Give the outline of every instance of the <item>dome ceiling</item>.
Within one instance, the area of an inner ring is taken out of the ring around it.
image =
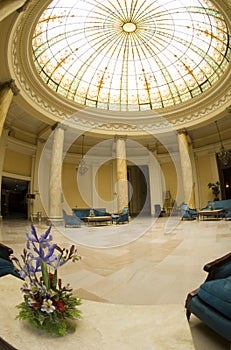
[[[95,0],[53,0],[43,12],[35,27],[32,40],[34,64],[42,79],[50,88],[73,102],[90,107],[112,111],[137,111],[160,110],[188,101],[208,90],[216,83],[226,69],[230,58],[229,35],[225,19],[212,2],[203,0],[174,1],[168,0],[106,0],[102,2]]]

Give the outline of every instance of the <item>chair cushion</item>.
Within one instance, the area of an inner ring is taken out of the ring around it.
[[[198,291],[198,295],[203,301],[217,310],[230,319],[231,319],[231,276],[228,277],[223,279],[221,279],[213,280],[205,282],[201,285]]]

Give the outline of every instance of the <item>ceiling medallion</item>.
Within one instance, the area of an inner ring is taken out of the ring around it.
[[[128,22],[124,23],[122,28],[123,28],[124,31],[128,33],[132,33],[135,32],[135,31],[137,27],[135,23],[131,22]]]

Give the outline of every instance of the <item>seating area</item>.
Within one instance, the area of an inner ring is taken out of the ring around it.
[[[88,222],[87,218],[90,217],[105,217],[105,222],[106,222],[110,219],[111,221],[111,214],[106,211],[106,208],[74,208],[72,209],[73,215],[74,215],[78,217],[82,222]]]
[[[218,219],[231,217],[231,212],[230,214],[231,208],[231,199],[229,199],[225,200],[211,201],[208,202],[206,207],[201,209],[198,214],[199,217],[203,217],[203,219],[207,217],[208,218],[214,217]]]
[[[197,218],[198,219],[213,218],[220,219],[224,218],[227,220],[231,219],[231,199],[226,199],[228,200],[208,201],[207,206],[199,210],[189,208],[188,204],[184,203],[182,203],[180,210],[181,210],[181,214],[182,220],[184,219],[193,220]]]
[[[80,222],[89,223],[106,223],[106,224],[110,222],[111,223],[117,224],[124,223],[128,223],[129,221],[129,210],[126,206],[126,208],[123,208],[121,212],[112,214],[106,211],[106,208],[73,208],[72,211],[74,217],[76,217],[82,221]],[[93,219],[96,218],[96,220]]]
[[[190,320],[190,315],[193,314],[203,322],[210,328],[227,340],[231,342],[231,292],[231,253],[224,256],[209,263],[204,266],[204,270],[209,273],[204,283],[196,290],[188,294],[185,305],[188,320]]]

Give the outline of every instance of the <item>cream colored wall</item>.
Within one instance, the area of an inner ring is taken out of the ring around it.
[[[113,174],[113,168],[111,162],[109,163],[103,164],[98,170],[96,176],[96,188],[99,195],[104,201],[112,201],[113,199],[113,188],[112,184]]]
[[[78,187],[77,181],[76,170],[76,165],[71,163],[67,163],[63,163],[62,178],[62,188],[65,199],[70,208],[89,208],[90,206],[106,208],[107,211],[113,211],[113,186],[112,182],[113,176],[113,168],[111,163],[103,164],[98,170],[96,174],[95,181],[96,190],[98,197],[95,204],[93,203],[86,203],[82,197]],[[85,177],[87,179],[86,174],[83,179],[81,178],[80,186],[86,186],[86,190],[92,189],[93,187],[92,179],[90,184],[84,184]],[[91,173],[91,169],[89,169],[87,173]],[[84,190],[82,187],[81,190],[84,194]]]
[[[204,155],[202,156],[198,156],[197,159],[198,174],[199,192],[199,199],[200,207],[202,208],[206,206],[208,201],[213,200],[213,196],[212,192],[208,187],[208,183],[211,182],[215,182],[220,180],[218,178],[214,179],[213,172],[214,174],[213,166],[211,162],[211,157],[208,155]]]
[[[27,176],[31,176],[32,161],[32,157],[31,156],[20,153],[7,149],[6,149],[4,162],[3,169],[4,172],[11,173],[17,175]]]
[[[72,208],[77,208],[75,207],[82,208],[88,208],[89,206],[84,201],[78,189],[77,184],[76,169],[76,165],[71,163],[63,163],[62,176],[62,188],[64,197],[71,209]]]
[[[161,169],[163,173],[164,179],[165,181],[166,191],[170,191],[171,196],[173,200],[175,200],[177,192],[177,177],[175,168],[173,162],[166,162],[161,164]],[[176,203],[179,205],[182,203]]]

